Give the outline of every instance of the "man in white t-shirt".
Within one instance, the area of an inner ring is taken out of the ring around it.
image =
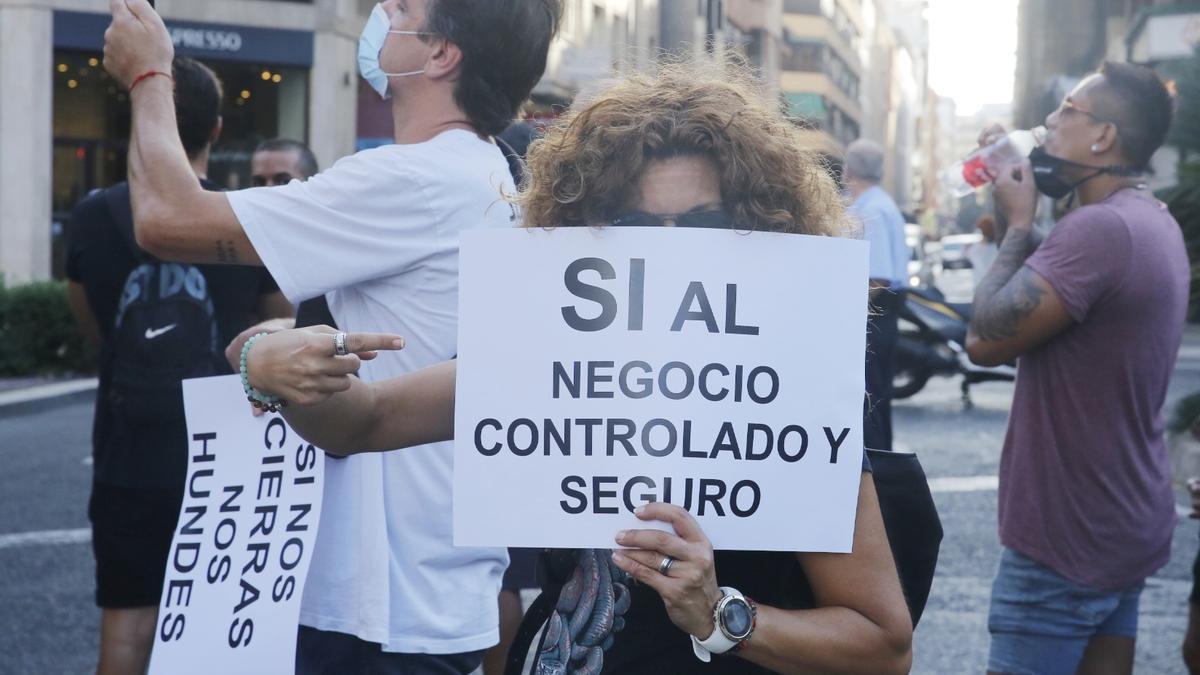
[[[182,262],[264,264],[292,302],[325,295],[337,324],[359,331],[399,333],[407,337],[407,348],[363,364],[360,374],[366,380],[384,379],[447,359],[456,353],[458,243],[461,232],[474,227],[513,227],[518,216],[502,196],[514,191],[506,160],[491,138],[507,126],[544,70],[548,47],[561,17],[561,0],[389,0],[377,6],[359,44],[360,72],[381,95],[392,95],[396,144],[356,153],[306,182],[227,193],[204,193],[195,182],[177,134],[170,73],[173,45],[163,23],[145,0],[110,0],[114,20],[106,36],[105,67],[130,93],[134,120],[128,161],[138,243],[159,257]],[[451,446],[436,444],[402,451],[327,460],[325,495],[321,524],[302,605],[297,664],[299,673],[468,673],[479,664],[481,651],[497,641],[497,596],[507,557],[503,549],[454,548],[451,536]]]

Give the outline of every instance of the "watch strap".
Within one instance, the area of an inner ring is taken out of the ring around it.
[[[695,655],[703,662],[710,662],[712,654],[724,654],[734,649],[738,643],[731,640],[718,628],[714,628],[713,634],[703,641],[695,636],[691,636],[693,644],[693,650]]]
[[[714,630],[708,638],[702,640],[693,635],[691,637],[693,645],[693,651],[697,658],[704,662],[711,662],[711,654],[723,654],[735,649],[740,643],[727,637],[720,627],[720,617],[717,612],[722,602],[718,601],[714,609]],[[741,593],[732,587],[721,587],[722,597],[733,595],[743,597]]]
[[[745,649],[757,626],[757,606],[753,599],[748,596],[742,596],[749,606],[751,614],[751,627],[750,632],[747,636],[739,642],[731,649],[731,653],[736,653]]]

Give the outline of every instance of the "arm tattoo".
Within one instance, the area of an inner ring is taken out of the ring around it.
[[[994,241],[1003,243],[1008,229],[1008,220],[1006,212],[1002,209],[997,208],[992,212],[995,220],[993,235]]]
[[[977,335],[985,341],[999,341],[1016,336],[1020,331],[1020,325],[1040,304],[1044,293],[1032,272],[1023,266],[1035,247],[1031,234],[1027,231],[1009,231],[1004,239],[996,260],[976,291],[971,325]]]
[[[233,240],[216,240],[216,252],[217,260],[223,264],[238,264],[239,260]]]
[[[1010,281],[994,295],[990,301],[974,314],[972,321],[975,331],[984,341],[999,341],[1017,336],[1020,332],[1020,326],[1041,303],[1044,293],[1029,268],[1021,267]]]

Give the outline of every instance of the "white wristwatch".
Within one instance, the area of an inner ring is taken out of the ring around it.
[[[704,662],[711,662],[711,654],[723,654],[733,650],[752,636],[755,626],[756,608],[753,602],[736,589],[729,587],[721,587],[722,596],[714,608],[714,631],[708,638],[701,640],[695,636],[691,636],[694,652],[697,658]]]

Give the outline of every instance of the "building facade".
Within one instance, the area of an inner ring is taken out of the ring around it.
[[[124,179],[130,119],[127,98],[102,68],[103,34],[110,20],[106,0],[0,0],[0,119],[0,235],[0,270],[9,284],[48,278],[63,271],[62,229],[75,203],[90,191]],[[259,141],[282,134],[309,142],[324,165],[354,150],[356,130],[356,44],[365,14],[361,0],[159,0],[158,5],[180,54],[197,58],[214,68],[225,84],[224,131],[213,152],[211,178],[229,187],[246,187],[250,152]]]
[[[1014,97],[1014,122],[1025,128],[1038,125],[1083,75],[1094,70],[1103,60],[1130,61],[1157,66],[1172,60],[1185,57],[1200,43],[1200,4],[1175,0],[1021,0],[1019,7],[1018,59]]]
[[[862,96],[864,72],[863,54],[864,25],[861,0],[783,0],[782,32],[784,52],[780,78],[780,88],[791,115],[807,121],[819,134],[826,153],[840,159],[847,145],[862,136],[865,117]]]
[[[781,14],[779,83],[781,94],[791,115],[813,129],[816,144],[837,163],[850,143],[864,137],[882,144],[887,153],[883,184],[904,210],[924,208],[926,159],[921,124],[927,89],[928,30],[924,13],[927,0],[782,0]]]
[[[62,233],[73,206],[91,191],[118,182],[125,177],[130,118],[127,97],[102,70],[103,34],[110,20],[107,0],[0,0],[0,107],[0,227],[0,277],[10,284],[62,276],[64,257]],[[389,142],[393,134],[390,106],[358,78],[356,58],[358,35],[376,0],[158,0],[157,7],[172,34],[178,54],[194,57],[213,67],[225,85],[224,130],[211,158],[210,177],[227,188],[247,187],[249,154],[261,140],[282,135],[309,142],[323,167],[356,150]],[[563,27],[550,50],[546,75],[533,92],[530,116],[553,116],[589,85],[628,69],[646,69],[661,50],[704,52],[722,50],[728,41],[725,0],[564,0]]]
[[[1200,45],[1200,4],[1189,1],[1167,0],[1021,0],[1019,8],[1018,58],[1014,98],[1014,124],[1022,129],[1039,125],[1083,76],[1092,71],[1104,60],[1129,61],[1153,66],[1169,78],[1172,63],[1188,56]],[[1174,184],[1178,152],[1165,146],[1152,160],[1150,186],[1156,189]]]
[[[925,15],[926,0],[874,0],[863,3],[864,40],[861,48],[865,67],[862,98],[864,109],[863,136],[881,143],[885,149],[885,172],[883,184],[903,210],[912,211],[924,207],[926,202],[921,176],[928,163],[920,136],[929,131],[920,124],[927,86],[928,30]]]
[[[552,105],[560,107],[569,103],[576,94],[590,85],[628,69],[644,69],[651,63],[661,45],[673,43],[664,39],[665,26],[661,17],[670,0],[565,0],[563,21],[559,33],[551,47],[545,74],[533,93],[534,108],[542,113],[553,113]],[[680,34],[679,40],[695,36]],[[693,1],[691,5],[694,13],[697,2]]]
[[[926,90],[923,0],[564,0],[563,25],[549,53],[546,75],[534,90],[528,117],[556,116],[580,91],[622,71],[647,69],[663,51],[719,56],[727,49],[742,49],[798,124],[810,129],[812,143],[838,164],[847,145],[861,136],[873,138],[889,149],[887,186],[904,208],[923,204],[926,137],[921,122]],[[74,205],[91,191],[124,180],[130,120],[128,100],[102,68],[103,34],[109,21],[107,0],[0,0],[0,119],[0,256],[0,274],[8,284],[61,276],[64,260],[62,233]],[[225,85],[224,130],[211,159],[210,178],[230,189],[248,186],[248,158],[259,141],[281,135],[309,142],[323,167],[356,150],[390,142],[392,131],[391,107],[357,77],[357,37],[376,0],[159,0],[158,7],[172,34],[178,54],[195,57],[213,67]]]
[[[769,93],[778,97],[780,93],[782,71],[786,48],[783,35],[783,12],[784,0],[731,0],[727,7],[727,32],[731,43],[740,47],[749,61],[757,70]]]

